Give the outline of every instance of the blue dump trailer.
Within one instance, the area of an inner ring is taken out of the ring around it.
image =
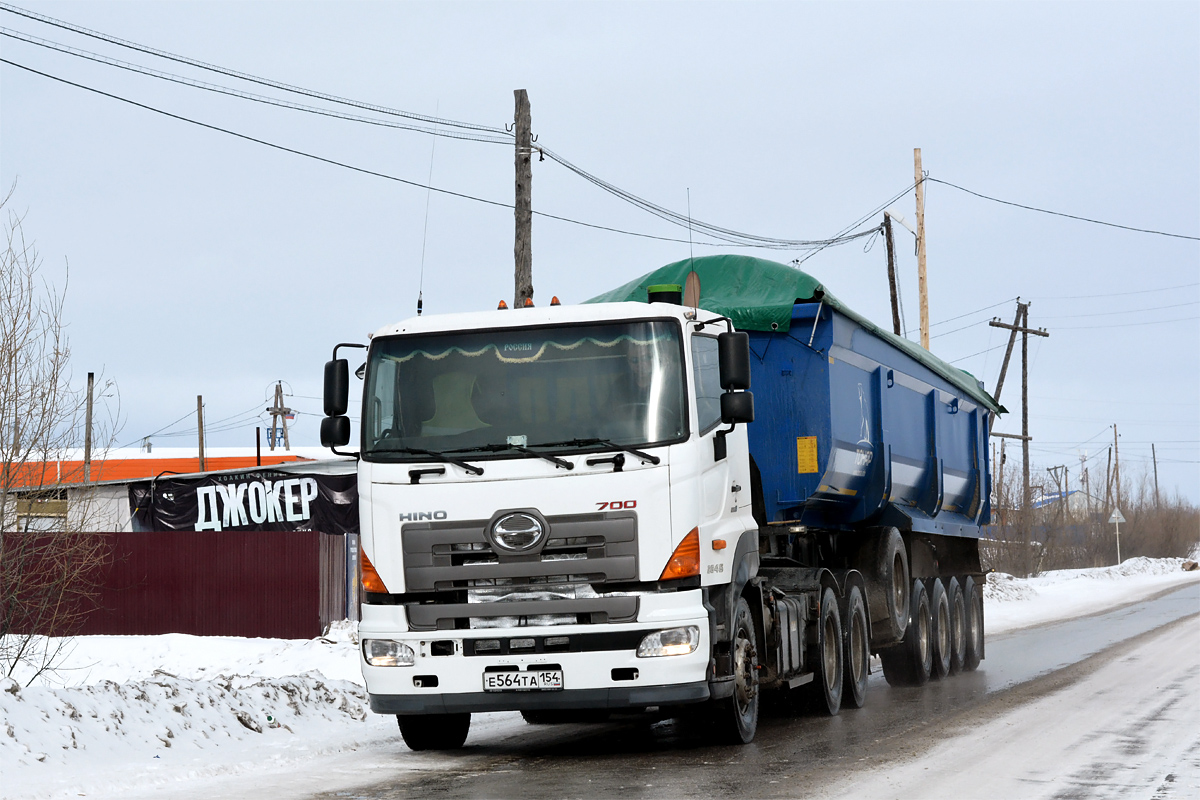
[[[694,337],[715,324],[704,312],[713,312],[746,337],[754,420],[746,425],[745,454],[729,449],[727,458],[748,460],[756,536],[754,551],[734,566],[735,574],[748,576],[740,590],[736,579],[730,591],[749,597],[766,649],[758,685],[797,689],[811,680],[831,712],[841,704],[861,705],[868,651],[880,654],[886,678],[894,685],[911,685],[976,667],[984,655],[983,581],[978,545],[982,526],[990,522],[989,420],[1003,410],[975,377],[851,310],[813,276],[783,264],[739,255],[680,260],[588,302],[650,301],[688,298],[697,307]],[[839,628],[844,680],[835,674],[833,639]],[[856,634],[855,595],[862,601],[865,635]],[[835,598],[841,610],[835,625],[824,614]],[[721,603],[735,603],[714,590],[711,600],[721,618]]]
[[[749,448],[762,478],[764,523],[794,522],[825,529],[851,530],[867,522],[915,532],[977,538],[990,517],[987,444],[989,408],[977,387],[973,392],[951,381],[929,354],[913,354],[911,344],[864,324],[834,302],[795,302],[789,332],[753,331],[749,335],[756,420],[749,428]]]

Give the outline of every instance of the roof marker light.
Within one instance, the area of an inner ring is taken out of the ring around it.
[[[525,299],[524,303],[524,307],[529,308],[535,307],[533,301],[531,297]]]
[[[507,310],[508,308],[506,301],[500,300],[496,310]]]
[[[560,305],[560,301],[558,297],[557,296],[553,296],[550,305],[553,306],[558,306]]]

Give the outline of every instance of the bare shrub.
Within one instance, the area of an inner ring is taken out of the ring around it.
[[[66,484],[81,482],[83,475],[62,475],[62,462],[83,442],[86,390],[72,387],[69,342],[64,330],[63,311],[67,289],[58,289],[41,278],[41,264],[35,246],[24,237],[22,217],[7,208],[11,193],[0,202],[4,216],[4,248],[0,255],[0,674],[31,680],[53,668],[66,642],[45,638],[68,636],[77,630],[97,595],[99,574],[109,556],[108,536],[88,532],[91,506],[88,490],[72,490],[71,511],[68,515]],[[107,403],[100,403],[100,424],[93,429],[94,448],[101,456],[115,433],[115,417]],[[115,387],[102,380],[99,395],[115,394]]]

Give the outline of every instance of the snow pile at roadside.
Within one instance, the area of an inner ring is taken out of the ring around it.
[[[1177,558],[1156,559],[1137,557],[1128,560],[1117,566],[1047,572],[1034,578],[1022,579],[1003,573],[990,573],[984,588],[986,629],[988,633],[997,633],[1066,618],[1101,612],[1190,581],[1200,580],[1200,572],[1184,572],[1181,567],[1185,559]]]

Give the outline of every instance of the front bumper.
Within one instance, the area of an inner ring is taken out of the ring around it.
[[[401,607],[364,605],[359,631],[361,639],[388,638],[408,644],[415,653],[415,664],[403,667],[373,667],[360,658],[372,710],[387,715],[519,710],[580,709],[630,709],[706,701],[710,696],[707,680],[711,649],[708,618],[700,589],[671,593],[641,595],[637,621],[629,623],[408,632]],[[562,690],[482,692],[484,671],[498,667],[528,671],[547,668],[562,669]],[[692,624],[700,630],[700,642],[691,654],[638,659],[636,646],[647,633]],[[500,641],[500,652],[482,651],[478,645],[493,639]],[[515,644],[522,638],[535,643],[531,651],[520,651]],[[549,643],[566,637],[568,643],[555,649]]]
[[[474,692],[458,694],[398,695],[369,695],[370,707],[375,713],[404,715],[526,710],[605,709],[631,709],[702,702],[710,698],[707,681],[689,684],[627,688],[583,689],[548,692]]]

